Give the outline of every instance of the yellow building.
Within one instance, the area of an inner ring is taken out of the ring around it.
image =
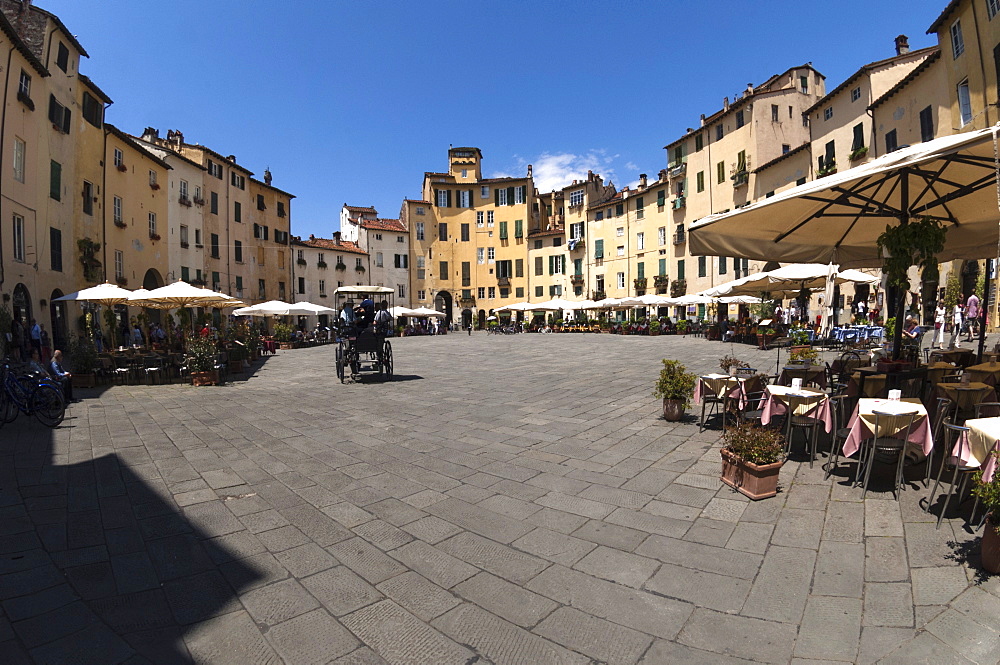
[[[411,232],[411,252],[417,261],[411,291],[418,294],[417,302],[428,300],[440,311],[444,312],[448,323],[459,320],[466,326],[475,319],[477,326],[484,327],[487,317],[498,307],[524,300],[528,292],[524,266],[526,252],[525,235],[535,194],[530,174],[521,178],[483,178],[481,170],[482,154],[478,148],[449,148],[449,167],[446,173],[425,173],[421,201],[404,201],[401,220]]]

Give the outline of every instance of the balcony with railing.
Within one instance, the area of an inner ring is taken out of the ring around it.
[[[510,287],[510,276],[498,276],[497,281],[498,286],[503,287]]]
[[[570,276],[570,281],[573,286],[582,286],[584,282],[584,275],[580,274],[574,274]]]
[[[682,209],[686,207],[686,196],[676,196],[672,201],[672,209],[677,210]]]
[[[637,293],[641,291],[644,293],[647,288],[648,280],[646,277],[634,278],[634,287]]]
[[[673,179],[682,177],[686,174],[687,166],[687,162],[675,162],[668,166],[668,178]]]
[[[686,240],[686,234],[684,230],[677,230],[673,235],[673,244],[676,245],[683,244]]]

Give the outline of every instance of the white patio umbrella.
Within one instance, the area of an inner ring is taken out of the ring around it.
[[[587,299],[588,300],[575,301],[571,309],[575,311],[598,309],[598,305],[595,301]]]
[[[696,294],[689,294],[687,295],[669,299],[672,305],[684,306],[688,305],[709,304],[715,302],[715,297]]]
[[[286,311],[293,306],[289,303],[278,300],[273,300],[246,307],[238,308],[232,313],[236,316],[258,316],[262,317],[271,316],[281,316],[286,314]]]
[[[111,283],[107,282],[59,297],[54,301],[69,301],[92,302],[109,308],[119,304],[127,304],[133,292]],[[110,332],[112,344],[114,345],[116,336],[115,326],[111,326]]]
[[[409,317],[414,316],[413,310],[400,306],[396,306],[389,309],[390,314],[395,318],[404,317]]]
[[[301,301],[294,303],[293,307],[298,310],[302,310],[308,313],[308,315],[316,315],[336,313],[336,309],[325,306],[304,301]]]
[[[718,298],[718,302],[724,304],[758,304],[762,302],[761,298],[747,295],[740,295],[738,296],[727,296]]]
[[[193,307],[217,307],[222,308],[241,307],[245,304],[240,300],[225,294],[194,286],[180,280],[173,283],[147,292],[138,296],[133,293],[129,300],[129,304],[144,307],[163,309],[171,309]]]
[[[413,309],[411,316],[421,318],[428,317],[441,318],[445,318],[445,314],[436,310],[424,307]]]
[[[666,296],[655,294],[646,294],[635,298],[647,306],[667,306],[673,304],[672,299]]]
[[[530,305],[530,310],[535,311],[554,311],[571,310],[574,308],[575,302],[559,298],[549,300]]]

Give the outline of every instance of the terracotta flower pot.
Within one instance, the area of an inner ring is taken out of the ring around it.
[[[206,372],[192,372],[191,375],[192,385],[197,386],[211,386],[219,384],[219,374],[217,370],[213,370]]]
[[[992,523],[988,518],[984,526],[984,532],[981,543],[981,557],[983,568],[991,573],[1000,573],[1000,533],[997,526]]]
[[[663,411],[664,419],[671,422],[677,422],[681,420],[684,414],[684,400],[679,400],[663,399]]]
[[[726,484],[753,500],[768,498],[776,495],[779,472],[784,460],[766,465],[758,465],[745,461],[731,453],[726,449],[721,449],[723,464],[720,479]]]

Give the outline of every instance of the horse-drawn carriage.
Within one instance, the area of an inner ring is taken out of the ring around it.
[[[365,306],[352,323],[338,316],[336,358],[337,377],[344,383],[349,370],[351,378],[356,378],[363,372],[376,372],[385,380],[391,379],[393,372],[393,360],[391,344],[386,338],[392,336],[392,321],[375,323],[375,313],[382,310],[381,304],[385,302],[389,310],[392,305],[394,290],[388,287],[364,285],[338,287],[332,296],[339,312],[345,304]],[[370,300],[370,310],[366,304]]]

